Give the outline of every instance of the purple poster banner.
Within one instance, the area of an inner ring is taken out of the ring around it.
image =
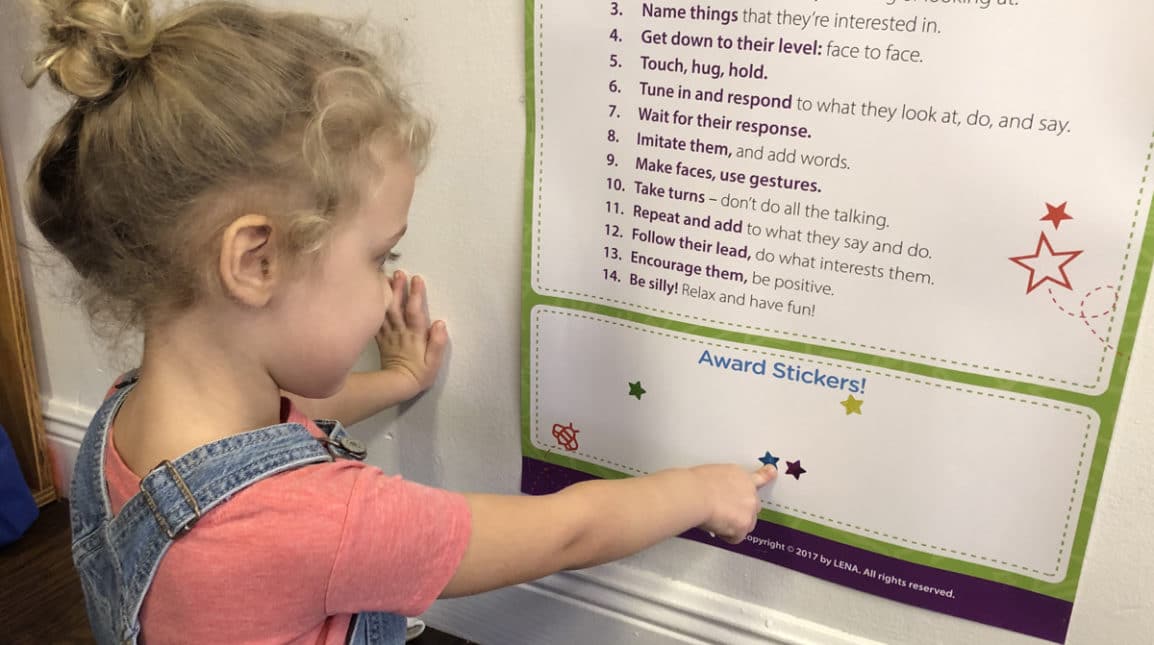
[[[686,532],[682,537],[776,564],[838,584],[907,604],[1061,643],[1065,640],[1073,605],[1069,602],[1010,586],[892,558],[768,522],[760,521],[754,531],[740,545],[729,545],[698,530]],[[596,478],[580,471],[523,457],[522,492],[535,495],[549,494],[578,482]]]

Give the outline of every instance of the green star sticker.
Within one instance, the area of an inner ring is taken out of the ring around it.
[[[858,400],[851,394],[848,399],[841,402],[846,411],[846,415],[848,416],[853,414],[862,415],[862,406],[864,402],[863,400]]]
[[[630,387],[629,396],[636,397],[639,401],[646,392],[643,388],[640,381],[634,383],[633,382],[629,383],[629,389]]]

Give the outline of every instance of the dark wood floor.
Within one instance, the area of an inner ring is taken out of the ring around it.
[[[41,516],[24,537],[16,543],[0,549],[0,641],[3,645],[88,644],[95,642],[89,629],[80,582],[72,566],[70,550],[68,508],[66,502],[58,502],[41,509]],[[411,644],[416,645],[470,645],[467,641],[429,629]]]

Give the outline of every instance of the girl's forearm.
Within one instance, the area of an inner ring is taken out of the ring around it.
[[[389,407],[415,397],[420,391],[415,379],[409,374],[398,370],[378,370],[350,374],[344,386],[336,395],[325,399],[307,399],[293,395],[288,395],[301,412],[311,418],[336,420],[347,426],[352,425],[376,414]]]
[[[709,486],[690,469],[673,469],[638,478],[621,481],[588,481],[573,486],[558,495],[573,497],[571,502],[579,511],[579,527],[571,555],[573,559],[565,568],[582,568],[618,559],[642,550],[662,540],[703,524],[710,518]]]

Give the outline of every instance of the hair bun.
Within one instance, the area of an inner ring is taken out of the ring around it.
[[[42,31],[45,39],[45,48],[37,57],[24,80],[31,87],[45,71],[57,86],[78,97],[96,100],[108,95],[118,84],[130,63],[145,58],[151,51],[156,34],[151,15],[149,0],[40,0],[39,4],[46,13]]]

